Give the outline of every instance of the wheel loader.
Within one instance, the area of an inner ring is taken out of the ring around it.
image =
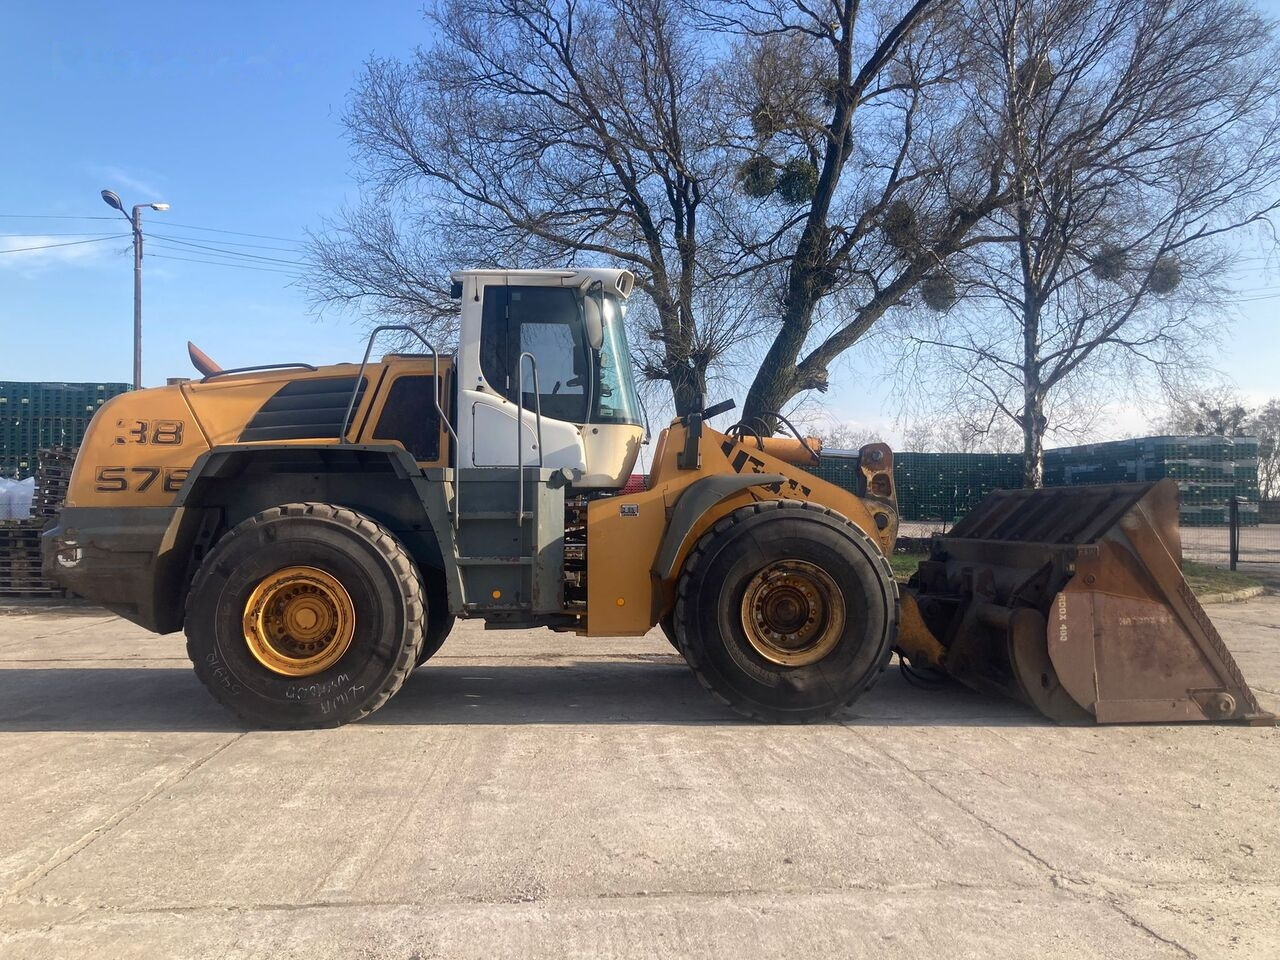
[[[592,637],[641,636],[658,624],[709,692],[747,718],[786,722],[824,718],[850,704],[876,681],[894,652],[917,669],[939,671],[978,689],[1013,697],[1062,722],[1217,720],[1270,722],[1181,575],[1173,483],[997,493],[942,539],[910,583],[900,589],[888,563],[898,532],[892,450],[880,443],[859,451],[856,491],[842,489],[817,477],[818,442],[799,436],[767,436],[759,423],[728,424],[732,401],[703,407],[676,419],[655,438],[646,490],[622,492],[648,434],[628,352],[625,317],[635,278],[625,270],[461,271],[451,278],[461,310],[457,351],[446,356],[407,326],[374,329],[361,362],[318,367],[294,362],[225,370],[192,345],[196,379],[114,397],[94,417],[75,463],[66,506],[44,537],[45,571],[65,587],[158,634],[184,630],[196,674],[214,698],[254,725],[300,728],[344,724],[376,711],[440,648],[458,618],[481,619],[489,629],[542,627]],[[388,334],[413,347],[371,360],[378,339]]]

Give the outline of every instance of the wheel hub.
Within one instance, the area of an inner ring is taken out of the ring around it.
[[[784,560],[773,562],[756,573],[745,590],[741,606],[741,618],[746,637],[756,652],[769,661],[784,666],[798,667],[816,663],[834,649],[844,629],[845,613],[843,598],[833,578],[823,569],[807,561]]]
[[[354,634],[355,620],[353,603],[342,584],[329,573],[312,567],[296,566],[282,569],[264,578],[255,588],[245,605],[243,620],[245,640],[254,658],[271,672],[290,677],[308,676],[320,673],[338,661],[348,649]]]

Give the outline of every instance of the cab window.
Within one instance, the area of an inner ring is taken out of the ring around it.
[[[579,423],[586,421],[587,386],[591,367],[590,352],[584,340],[579,303],[574,289],[559,287],[525,286],[486,286],[482,315],[481,370],[488,384],[512,402],[519,400],[532,411],[539,400],[543,417]],[[536,359],[539,395],[535,397],[533,372],[528,361],[517,371],[520,355],[526,351]],[[522,390],[522,397],[517,397],[517,383]]]

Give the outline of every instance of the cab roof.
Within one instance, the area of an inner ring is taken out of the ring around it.
[[[578,268],[574,269],[535,269],[517,270],[495,269],[477,269],[456,271],[451,274],[451,280],[459,283],[474,277],[478,282],[490,284],[501,283],[510,284],[529,283],[540,285],[580,287],[597,280],[601,282],[605,290],[623,297],[629,297],[634,288],[634,275],[629,270],[613,268]]]

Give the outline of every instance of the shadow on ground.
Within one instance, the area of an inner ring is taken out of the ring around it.
[[[416,671],[388,705],[363,723],[374,725],[519,724],[661,724],[750,725],[706,694],[685,665],[669,654],[641,658],[598,661],[559,658],[549,663],[487,663],[479,659],[462,665],[443,659]],[[41,667],[29,669],[0,669],[0,732],[63,731],[240,731],[245,727],[209,697],[188,667]],[[935,691],[910,687],[891,666],[877,686],[836,718],[840,723],[878,725],[1017,725],[1047,723],[1039,715],[1016,704],[982,696],[954,684]]]

